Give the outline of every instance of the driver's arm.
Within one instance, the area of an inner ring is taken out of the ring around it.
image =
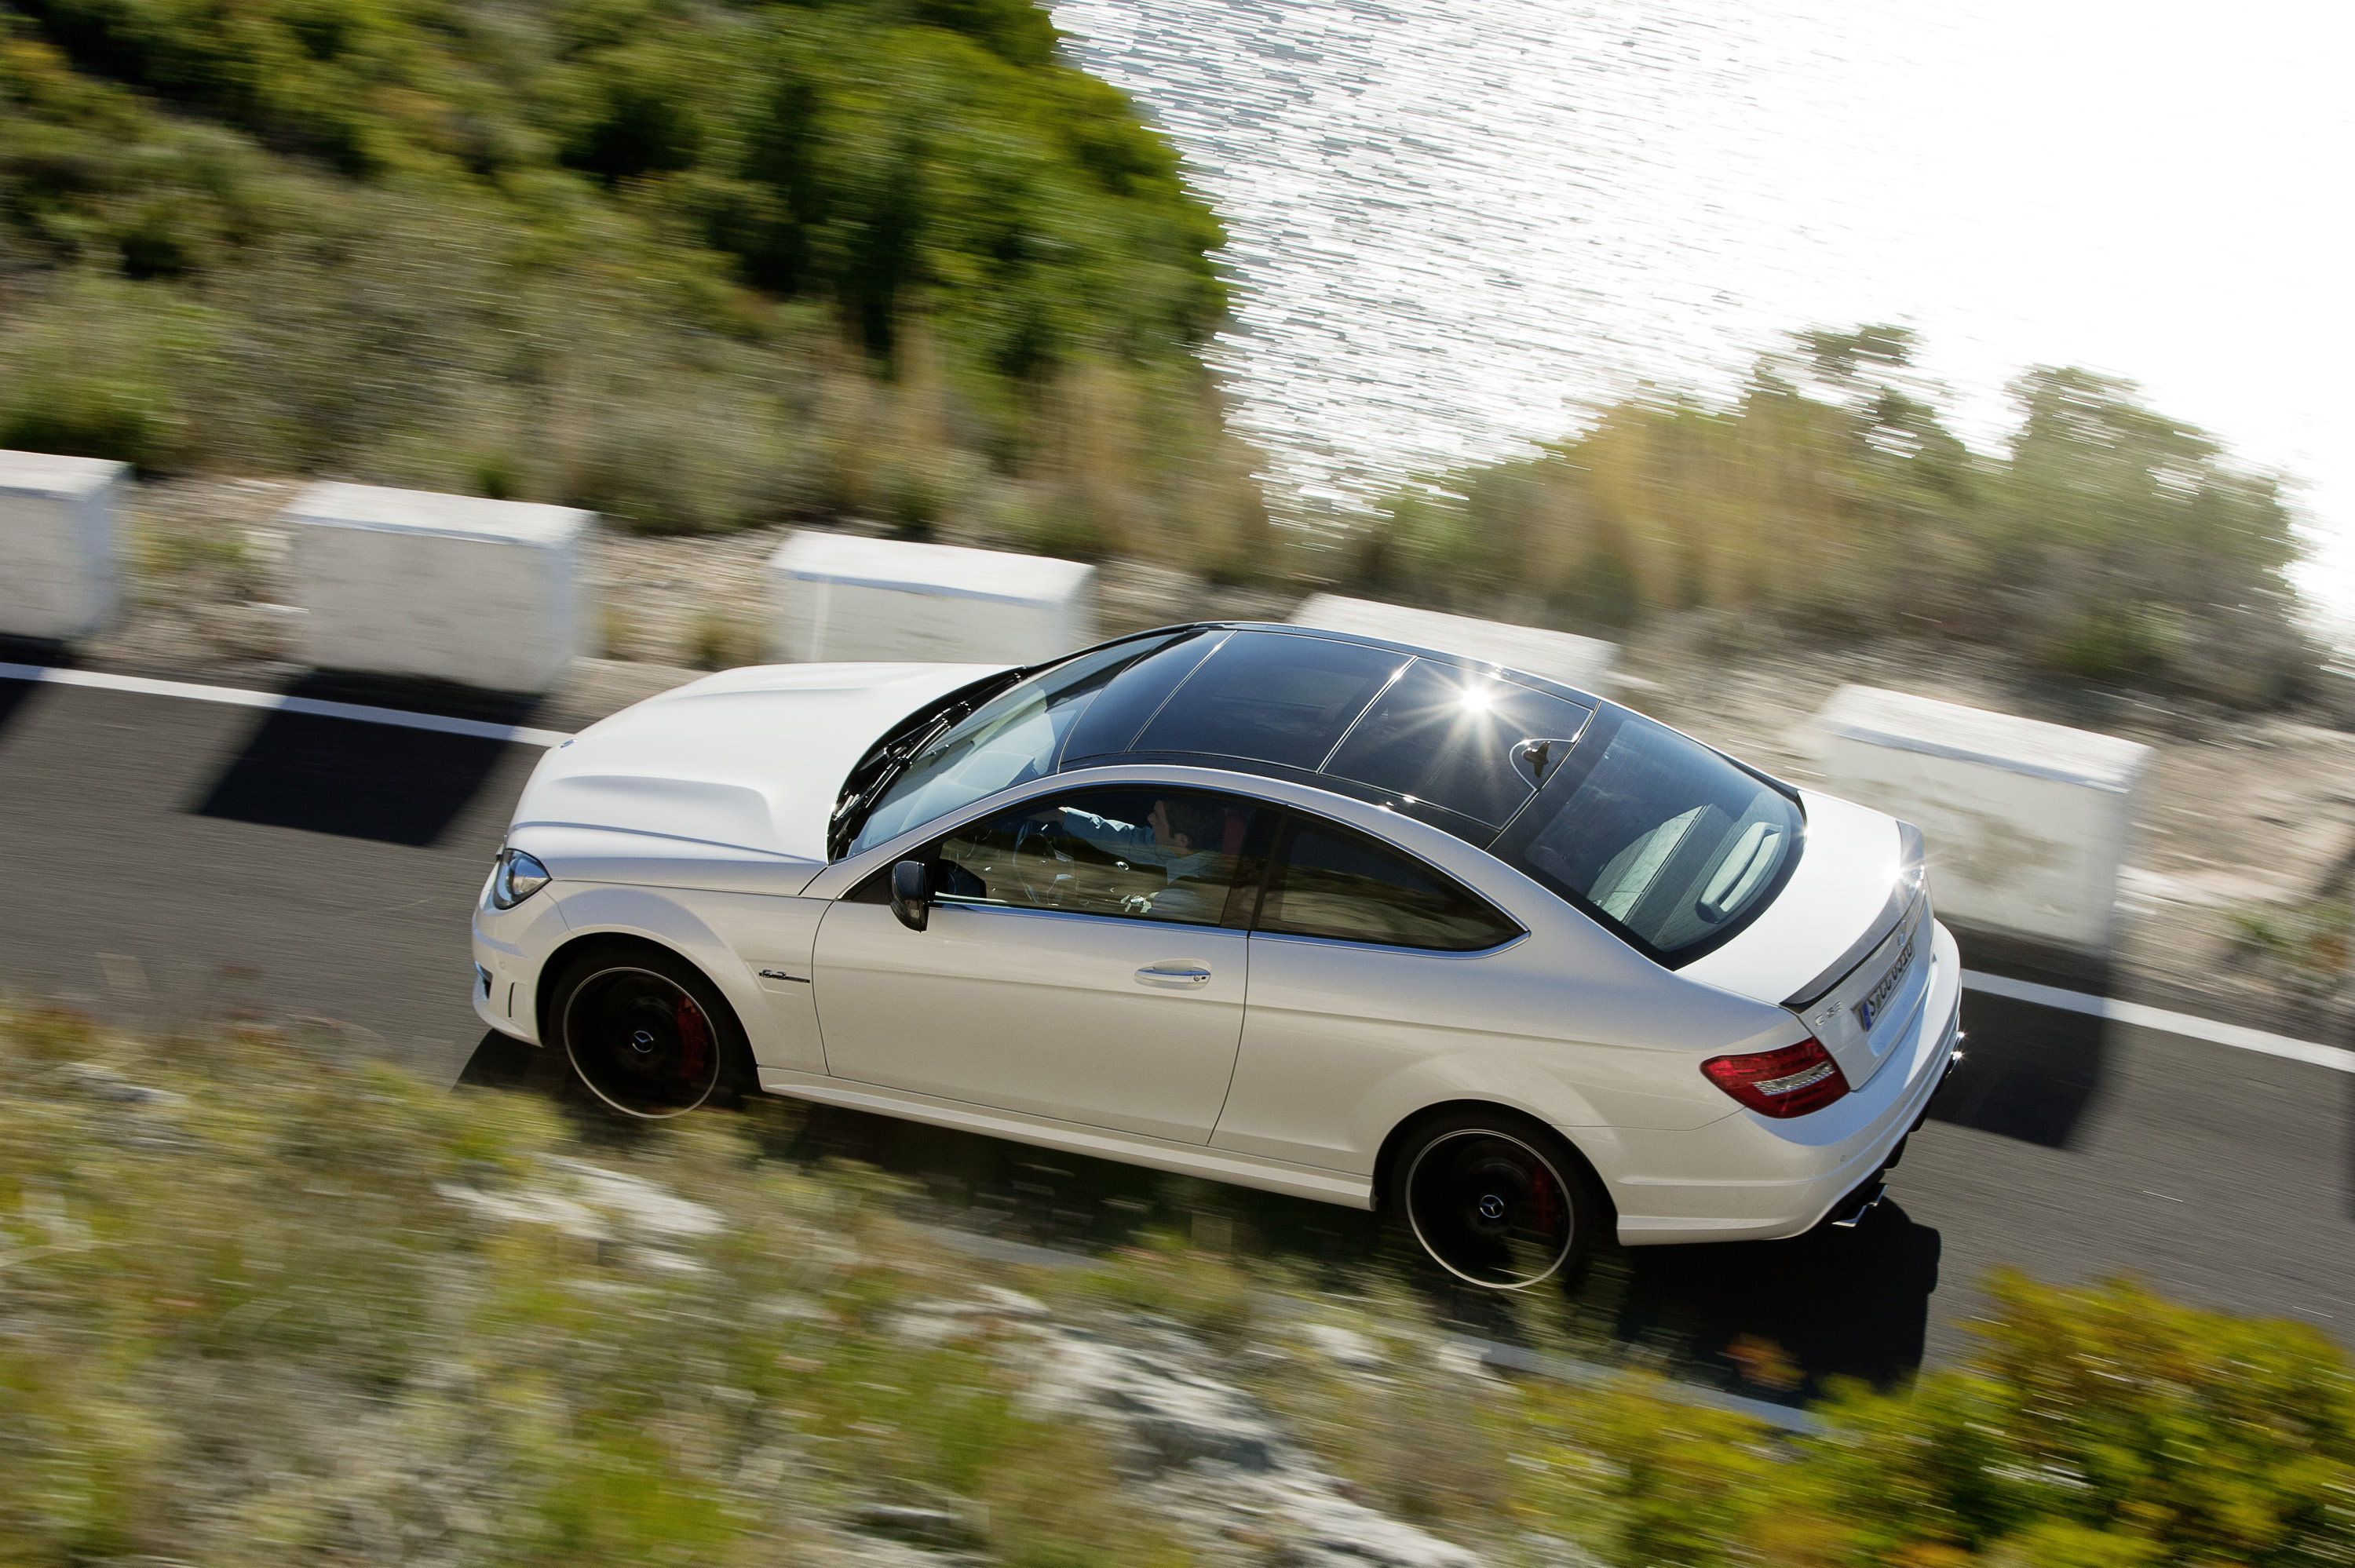
[[[1063,831],[1109,853],[1151,847],[1155,842],[1151,827],[1115,821],[1065,805],[1044,819],[1059,822]]]

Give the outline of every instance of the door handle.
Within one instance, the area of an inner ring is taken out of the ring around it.
[[[1205,985],[1213,978],[1208,969],[1192,966],[1172,965],[1152,965],[1135,970],[1135,978],[1140,983],[1174,988],[1189,989]]]

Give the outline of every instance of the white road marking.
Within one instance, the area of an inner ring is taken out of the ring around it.
[[[2201,1040],[2213,1044],[2355,1074],[2355,1051],[2139,1004],[1967,969],[1962,976],[1966,989]]]
[[[0,662],[0,678],[103,690],[362,722],[497,741],[552,747],[572,737],[562,732],[246,690],[71,669]]]
[[[54,667],[0,662],[0,678],[176,698],[378,724],[551,748],[572,737],[567,733],[231,688]],[[1967,969],[1962,979],[1967,989],[2355,1075],[2355,1051],[2147,1006]]]

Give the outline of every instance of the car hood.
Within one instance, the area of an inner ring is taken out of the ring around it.
[[[592,726],[547,753],[522,793],[512,826],[576,826],[614,829],[825,863],[827,821],[847,773],[879,736],[922,705],[1007,666],[958,663],[811,663],[747,667],[714,674],[639,703]]]

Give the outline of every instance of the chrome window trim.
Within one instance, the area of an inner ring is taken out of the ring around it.
[[[1312,936],[1252,927],[1246,933],[1252,939],[1296,943],[1392,955],[1405,953],[1443,959],[1479,959],[1501,954],[1529,939],[1530,934],[1526,928],[1518,928],[1514,936],[1491,947],[1475,949],[1429,948],[1400,943],[1386,943]]]
[[[1143,926],[1194,930],[1235,932],[1238,936],[1249,934],[1241,929],[1214,921],[1190,921],[1013,905],[963,895],[933,895],[934,908],[955,907],[984,913],[996,913],[1069,921],[1109,921]]]

